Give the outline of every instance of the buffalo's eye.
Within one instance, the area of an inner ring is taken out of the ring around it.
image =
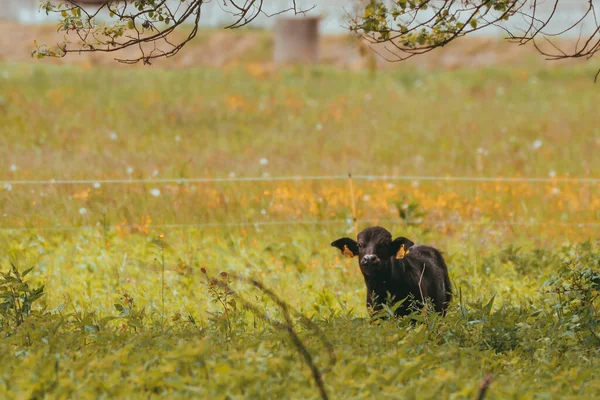
[[[358,246],[359,249],[364,247],[364,244],[360,242],[359,241]]]

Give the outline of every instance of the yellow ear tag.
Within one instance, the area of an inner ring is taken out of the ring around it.
[[[346,246],[348,245],[344,245],[344,247],[343,254],[348,258],[352,258],[354,257],[354,253]]]
[[[402,244],[396,255],[396,259],[402,259],[407,255],[409,254],[409,250],[405,250],[404,248],[404,244]]]

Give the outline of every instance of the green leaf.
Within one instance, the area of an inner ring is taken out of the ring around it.
[[[486,305],[484,306],[483,310],[483,314],[486,315],[490,315],[493,306],[494,300],[496,295],[493,295]]]
[[[117,317],[111,316],[107,316],[109,317],[105,317],[100,320],[99,323],[100,326],[104,326],[107,322],[117,319]]]
[[[476,18],[472,18],[469,23],[472,28],[475,29],[477,28],[477,25],[478,23]]]

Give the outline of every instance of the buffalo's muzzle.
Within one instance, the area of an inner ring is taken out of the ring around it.
[[[366,254],[361,260],[361,265],[366,266],[375,266],[381,263],[378,257],[374,254]]]

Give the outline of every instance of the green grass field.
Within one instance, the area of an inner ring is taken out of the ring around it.
[[[482,378],[493,375],[488,398],[599,398],[600,320],[597,279],[600,274],[600,184],[594,181],[565,183],[562,178],[599,178],[600,164],[600,93],[592,81],[596,66],[548,69],[489,69],[423,73],[409,68],[373,74],[322,68],[272,71],[253,64],[233,69],[192,69],[173,71],[146,68],[116,69],[44,66],[40,64],[0,64],[0,271],[34,269],[25,277],[26,287],[12,275],[1,282],[0,398],[320,398],[309,368],[283,328],[286,314],[264,293],[219,273],[238,274],[259,280],[293,308],[292,324],[320,370],[330,399],[411,398],[475,399]],[[344,259],[329,243],[341,236],[352,236],[353,199],[360,228],[379,222],[395,234],[438,247],[445,255],[456,294],[446,318],[425,312],[413,316],[421,322],[370,319],[365,306],[365,285],[355,260]],[[545,182],[406,180],[370,180],[357,175],[556,178]],[[264,181],[109,183],[102,180],[255,177],[330,176],[319,180],[268,180]],[[27,310],[28,302],[41,284],[45,293]],[[51,184],[50,179],[87,182]],[[354,173],[352,196],[346,175]]]

